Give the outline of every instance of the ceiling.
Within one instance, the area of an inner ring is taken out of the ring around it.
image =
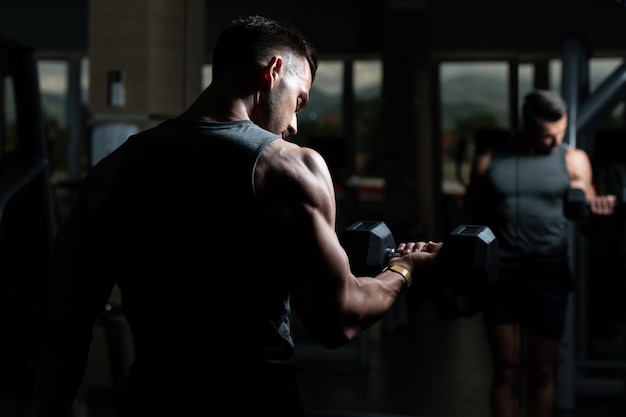
[[[314,43],[322,56],[351,56],[379,54],[384,33],[393,23],[393,16],[398,10],[419,11],[428,16],[430,38],[415,40],[429,43],[429,48],[434,58],[513,56],[530,59],[534,56],[559,56],[564,37],[575,32],[584,36],[594,56],[626,56],[626,8],[611,0],[529,0],[513,2],[498,0],[322,0],[306,3],[295,0],[266,0],[262,2],[249,0],[206,0],[205,50],[208,57],[219,30],[233,17],[246,14],[261,14],[296,24]],[[44,52],[64,54],[77,52],[86,55],[89,35],[88,18],[90,1],[108,1],[104,0],[0,0],[0,37],[10,38]]]

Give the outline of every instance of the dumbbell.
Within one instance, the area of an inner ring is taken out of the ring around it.
[[[568,219],[576,221],[583,221],[590,213],[590,203],[585,196],[584,190],[579,188],[568,188],[565,193],[564,201],[564,214]],[[621,218],[626,218],[626,192],[624,190],[615,202],[614,215]]]
[[[497,241],[492,231],[487,226],[461,225],[452,231],[443,242],[437,265],[443,284],[452,295],[461,296],[484,292],[497,281],[499,264],[499,250]],[[345,229],[340,236],[340,241],[348,256],[354,273],[363,276],[376,276],[387,263],[391,256],[401,256],[396,251],[396,245],[390,230],[384,222],[378,221],[357,221]]]

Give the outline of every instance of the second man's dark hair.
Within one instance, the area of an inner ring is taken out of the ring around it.
[[[560,94],[551,90],[539,90],[532,91],[525,96],[522,108],[522,112],[524,127],[531,129],[538,126],[542,122],[554,122],[562,118],[567,113],[567,107],[565,102]]]

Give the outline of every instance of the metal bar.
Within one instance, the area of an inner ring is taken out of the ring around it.
[[[582,104],[576,120],[576,130],[581,131],[595,126],[613,110],[626,96],[626,63],[623,63],[606,79],[597,88]]]
[[[8,169],[7,172],[0,176],[0,220],[1,222],[4,209],[6,205],[14,195],[31,182],[37,175],[41,174],[43,170],[47,168],[46,160],[42,159],[33,159],[11,169]]]

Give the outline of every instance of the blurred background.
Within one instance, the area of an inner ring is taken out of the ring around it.
[[[385,220],[399,241],[406,237],[440,240],[460,223],[463,197],[474,152],[517,131],[522,96],[533,88],[558,89],[569,103],[570,128],[565,140],[588,151],[593,161],[595,183],[605,193],[620,193],[626,184],[626,10],[621,0],[530,0],[510,3],[495,0],[323,0],[304,3],[293,0],[0,0],[0,382],[5,393],[0,416],[29,415],[32,360],[37,347],[38,328],[35,319],[43,294],[40,291],[48,247],[84,176],[93,165],[132,134],[178,115],[211,81],[211,51],[221,28],[237,15],[260,14],[297,25],[319,49],[321,65],[311,92],[310,105],[299,115],[299,134],[293,140],[318,149],[330,163],[338,198],[338,232],[359,219]],[[623,218],[612,219],[593,242],[580,241],[572,258],[580,284],[560,362],[558,407],[563,413],[574,413],[584,398],[611,405],[610,411],[626,415],[626,250]],[[325,402],[320,399],[341,398],[329,393],[347,384],[343,378],[400,380],[371,370],[379,363],[373,356],[392,354],[382,349],[389,338],[400,337],[393,345],[402,355],[422,351],[425,359],[416,363],[416,374],[429,363],[429,354],[444,362],[453,354],[448,349],[479,349],[468,340],[481,340],[479,315],[452,320],[431,304],[430,294],[403,299],[394,313],[355,344],[339,352],[351,361],[356,354],[357,370],[338,372],[333,365],[317,380],[304,380],[312,408],[445,416],[451,411],[420,407],[432,400],[426,383],[425,392],[391,407],[393,395],[371,402],[373,386],[348,397],[350,402]],[[90,369],[85,382],[83,414],[98,395],[109,398],[116,389],[116,369],[122,369],[128,354],[126,341],[108,351],[117,322],[105,317],[97,329]],[[466,336],[442,351],[413,340],[417,331],[413,326],[452,326]],[[304,367],[313,361],[312,376],[336,361],[308,345],[305,334],[299,350]],[[432,387],[437,392],[478,386],[465,377],[483,375],[478,385],[487,384],[488,365],[463,373],[457,387]],[[412,374],[398,384],[423,386],[425,376]],[[478,394],[476,415],[485,413],[486,398]],[[119,314],[116,294],[111,299],[111,314]],[[110,359],[121,352],[121,368]],[[338,381],[336,389],[323,383]]]

